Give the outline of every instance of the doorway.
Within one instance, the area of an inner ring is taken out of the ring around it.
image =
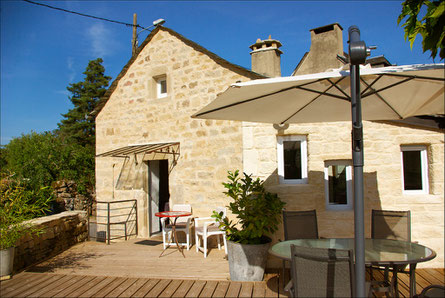
[[[154,213],[165,211],[170,198],[169,189],[168,164],[168,160],[154,160],[148,162],[148,182],[149,188],[148,193],[148,197],[149,205],[148,203],[149,231],[149,236],[161,232],[160,218],[156,217]]]

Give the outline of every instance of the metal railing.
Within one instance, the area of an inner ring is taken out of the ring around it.
[[[137,200],[133,199],[134,200],[106,201],[96,201],[96,222],[88,220],[89,238],[96,238],[97,241],[106,241],[109,245],[112,240],[124,238],[127,240],[129,236],[136,235],[138,234],[138,223],[137,204]],[[105,230],[99,228],[105,225]],[[118,234],[112,235],[112,232],[117,232]],[[91,208],[89,214],[91,214]]]

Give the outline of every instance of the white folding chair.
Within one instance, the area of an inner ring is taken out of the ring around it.
[[[197,252],[200,250],[204,252],[204,256],[206,259],[208,250],[207,247],[207,238],[213,236],[217,236],[218,245],[218,249],[221,250],[221,236],[222,236],[224,244],[225,253],[227,254],[227,247],[225,231],[220,230],[218,224],[214,218],[210,217],[202,217],[200,218],[195,218],[195,243]],[[222,207],[218,207],[214,210],[218,213],[223,212],[223,217],[227,216],[226,215],[226,208]],[[199,240],[201,236],[203,244],[201,246]]]
[[[184,217],[179,217],[176,222],[176,233],[180,232],[184,232],[186,236],[186,242],[181,243],[179,241],[178,244],[182,246],[186,246],[187,250],[191,247],[190,238],[192,222],[192,216],[188,216]],[[162,232],[164,249],[169,245],[176,246],[176,242],[172,241],[172,237],[174,237],[172,230],[172,222],[168,223],[166,222],[168,218],[164,217],[161,220]],[[191,205],[187,204],[176,204],[172,206],[171,211],[186,211],[191,212],[192,210]]]

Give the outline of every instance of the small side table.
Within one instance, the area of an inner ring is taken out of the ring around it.
[[[185,259],[185,256],[182,247],[179,246],[177,238],[176,229],[176,222],[179,217],[191,216],[192,214],[191,212],[185,211],[163,211],[165,212],[161,212],[155,213],[155,216],[159,217],[163,217],[174,218],[172,226],[172,230],[176,245],[178,249],[182,254]],[[161,257],[164,252],[168,248],[171,241],[170,241],[167,246],[161,253],[159,257]]]

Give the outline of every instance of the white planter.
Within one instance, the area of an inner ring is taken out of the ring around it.
[[[10,248],[2,250],[0,250],[0,276],[2,277],[11,275],[13,269],[14,251],[14,247],[10,247]]]
[[[227,241],[228,249],[228,254],[230,277],[231,281],[261,281],[263,280],[268,254],[268,250],[270,246],[270,242],[265,244],[242,244],[230,241]]]

